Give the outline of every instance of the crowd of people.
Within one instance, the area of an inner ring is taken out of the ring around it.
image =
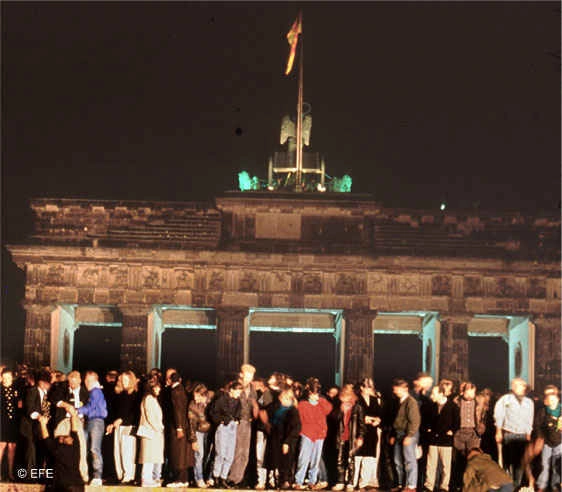
[[[452,490],[509,492],[523,486],[544,490],[560,490],[561,429],[559,389],[548,385],[542,395],[529,394],[525,380],[513,379],[510,392],[496,399],[489,389],[479,389],[468,380],[458,385],[446,378],[435,384],[431,376],[421,372],[410,385],[405,379],[393,379],[392,394],[383,398],[370,377],[353,384],[323,388],[319,379],[312,377],[302,384],[283,373],[274,373],[266,380],[255,377],[255,367],[244,363],[238,376],[215,392],[202,383],[183,380],[177,369],[153,370],[139,379],[132,371],[109,371],[100,381],[97,373],[73,371],[66,375],[44,368],[35,373],[25,366],[2,369],[0,399],[0,468],[8,481],[14,481],[17,467],[19,479],[35,480],[29,470],[53,468],[54,477],[44,477],[46,485],[58,491],[79,491],[88,483],[94,487],[107,483],[137,484],[147,487],[237,488],[352,491],[358,489],[445,491]]]

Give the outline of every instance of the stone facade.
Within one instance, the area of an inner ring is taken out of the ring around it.
[[[37,200],[31,204],[36,216],[35,232],[28,244],[8,246],[15,262],[25,273],[25,358],[33,364],[49,364],[51,357],[52,313],[58,304],[112,306],[119,314],[123,329],[121,352],[121,368],[146,369],[149,313],[159,304],[217,309],[217,371],[222,377],[235,372],[244,359],[244,322],[251,308],[341,309],[345,320],[344,379],[351,380],[373,373],[372,325],[378,312],[438,312],[440,320],[440,375],[461,379],[468,377],[468,325],[473,315],[526,316],[535,324],[534,376],[536,385],[560,380],[560,218],[463,214],[431,214],[421,211],[386,210],[367,196],[350,195],[233,193],[217,198],[215,206],[200,204],[90,201],[82,200]]]

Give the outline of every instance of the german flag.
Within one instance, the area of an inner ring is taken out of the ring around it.
[[[285,74],[286,76],[291,72],[296,53],[296,49],[298,41],[298,35],[302,33],[302,14],[303,13],[299,12],[298,16],[287,35],[287,39],[290,46],[290,51],[286,69]]]

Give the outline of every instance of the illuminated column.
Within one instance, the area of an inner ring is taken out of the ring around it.
[[[25,321],[24,352],[24,361],[34,367],[46,366],[50,364],[51,360],[50,347],[51,349],[51,315],[56,306],[50,305],[26,304],[24,308],[26,312]]]
[[[454,317],[441,317],[441,343],[441,353],[439,375],[440,379],[444,377],[461,381],[468,379],[468,325],[471,318],[465,317],[460,318]]]
[[[373,377],[373,321],[376,316],[376,310],[361,309],[344,311],[345,329],[345,348],[344,376],[343,383],[354,383],[365,377]]]
[[[245,321],[249,313],[248,308],[234,307],[221,307],[216,309],[217,317],[217,373],[219,384],[222,384],[237,377],[244,358],[244,333]]]
[[[122,370],[132,370],[138,375],[143,374],[146,368],[147,358],[146,352],[149,308],[145,306],[119,306],[122,316],[122,328],[121,351],[120,357]]]

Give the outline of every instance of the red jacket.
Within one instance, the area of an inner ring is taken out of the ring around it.
[[[313,442],[320,439],[324,439],[327,434],[327,426],[326,417],[332,410],[332,404],[325,399],[321,397],[316,405],[313,405],[307,401],[300,401],[298,405],[298,409],[301,421],[301,435],[305,436]]]

